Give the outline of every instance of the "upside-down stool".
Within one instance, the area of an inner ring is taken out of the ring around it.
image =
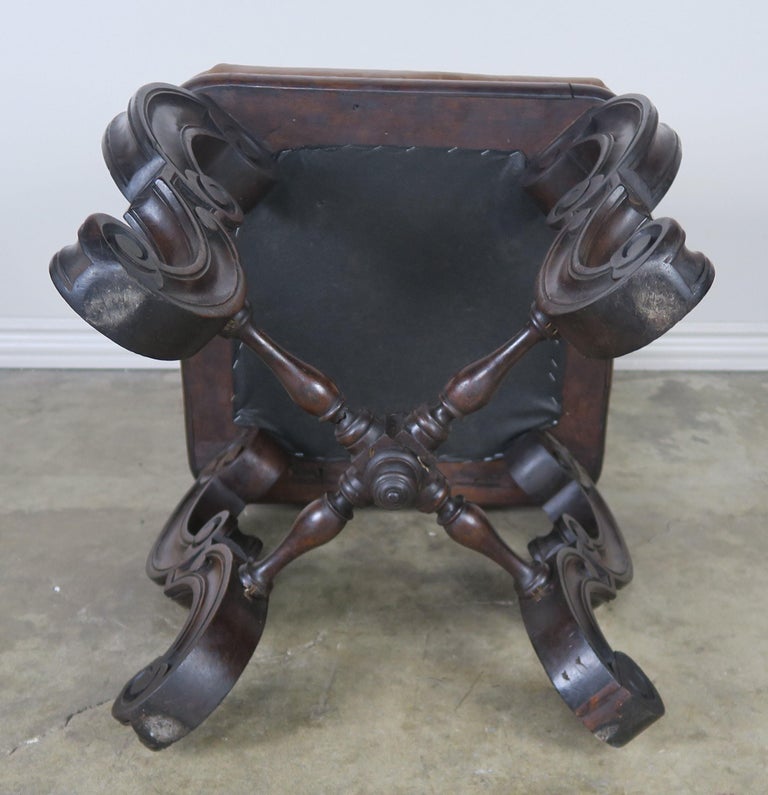
[[[116,343],[148,357],[182,360],[189,458],[196,481],[174,511],[148,556],[147,574],[190,613],[172,647],[129,680],[112,709],[152,749],[167,747],[200,724],[230,691],[260,641],[274,578],[294,558],[331,541],[364,506],[431,513],[452,539],[489,557],[511,575],[530,641],[559,694],[595,736],[618,747],[663,715],[663,704],[651,681],[628,656],[609,647],[593,611],[632,579],[629,553],[614,518],[593,484],[601,467],[612,358],[636,350],[663,334],[701,300],[714,278],[710,261],[685,247],[685,234],[674,220],[650,216],[679,169],[680,142],[642,95],[613,96],[599,81],[266,69],[220,66],[179,87],[157,84],[143,87],[107,129],[103,150],[110,172],[130,204],[123,222],[99,213],[86,219],[76,242],[53,257],[50,276],[77,314]],[[554,526],[519,555],[498,535],[481,506],[541,505]],[[238,528],[238,516],[248,503],[285,501],[305,504],[285,538],[272,550]]]

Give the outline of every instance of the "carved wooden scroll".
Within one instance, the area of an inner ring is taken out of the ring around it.
[[[263,496],[288,467],[288,455],[263,432],[247,434],[206,469],[170,519],[149,557],[147,574],[190,610],[186,623],[170,649],[129,681],[115,705],[114,716],[132,725],[146,745],[159,749],[179,739],[205,719],[234,684],[261,638],[270,591],[279,572],[295,558],[334,538],[353,517],[353,508],[375,505],[386,511],[412,507],[435,516],[453,540],[488,557],[511,574],[531,641],[559,693],[594,734],[611,745],[622,745],[664,713],[661,700],[647,677],[627,656],[612,650],[600,631],[592,609],[631,579],[631,560],[616,523],[591,482],[566,450],[546,436],[527,436],[514,442],[505,455],[511,474],[534,502],[542,503],[555,524],[551,533],[530,543],[528,559],[509,548],[480,507],[455,494],[435,455],[457,420],[486,406],[515,364],[539,341],[560,334],[587,356],[613,357],[641,347],[665,332],[700,301],[714,278],[708,259],[685,248],[683,230],[671,219],[652,220],[651,211],[672,182],[681,156],[676,134],[658,122],[655,109],[641,96],[618,97],[590,110],[530,162],[526,185],[558,232],[540,271],[534,305],[525,325],[499,348],[458,371],[432,403],[384,417],[348,405],[339,387],[326,375],[289,353],[252,324],[233,236],[240,222],[277,178],[270,153],[215,105],[188,91],[155,84],[142,90],[107,130],[103,149],[112,175],[131,204],[123,223],[104,215],[91,216],[81,228],[77,244],[61,251],[51,263],[51,276],[67,302],[92,325],[124,347],[157,358],[187,358],[218,333],[234,338],[258,355],[301,409],[332,425],[350,460],[335,489],[306,506],[283,541],[261,558],[261,543],[240,533],[236,520],[245,503]]]
[[[165,748],[198,726],[230,691],[247,664],[262,635],[267,611],[267,599],[256,602],[245,597],[237,570],[251,557],[259,554],[262,545],[258,538],[241,534],[236,519],[248,501],[256,500],[271,486],[287,466],[287,458],[281,449],[265,435],[252,431],[233,444],[207,466],[171,516],[152,549],[147,560],[147,576],[164,587],[165,594],[189,609],[187,620],[169,650],[137,673],[125,686],[111,710],[115,718],[132,726],[143,743],[154,750]]]
[[[618,590],[632,579],[632,564],[624,539],[609,509],[586,473],[565,449],[548,434],[529,434],[516,441],[506,454],[512,475],[534,502],[542,506],[555,525],[548,535],[536,538],[528,546],[533,559],[547,566],[551,574],[548,587],[532,598],[521,599],[521,612],[533,646],[555,687],[571,709],[596,736],[614,746],[623,745],[665,713],[661,698],[644,672],[625,654],[613,651],[598,626],[593,609],[603,602],[614,598]]]
[[[170,86],[151,85],[139,90],[126,111],[108,126],[103,143],[104,155],[114,181],[131,204],[123,223],[105,214],[90,215],[79,231],[77,244],[62,250],[51,263],[51,277],[64,298],[87,322],[125,348],[160,360],[190,357],[222,329],[232,315],[242,308],[245,298],[245,282],[233,238],[236,227],[275,180],[271,155],[219,109],[190,92]]]
[[[537,307],[556,324],[560,334],[587,355],[606,358],[620,356],[644,346],[666,332],[697,305],[713,282],[714,270],[707,258],[684,247],[685,233],[673,219],[652,220],[650,213],[672,183],[680,162],[680,146],[676,134],[658,121],[657,111],[644,96],[629,95],[614,99],[582,116],[530,163],[527,188],[548,215],[548,223],[561,230],[549,251],[540,272],[537,287]]]

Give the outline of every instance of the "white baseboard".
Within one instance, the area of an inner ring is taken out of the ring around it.
[[[649,346],[615,361],[616,370],[746,371],[759,371],[768,370],[768,323],[684,323],[674,328]]]
[[[72,318],[0,318],[0,368],[71,369],[178,369],[178,362],[152,360],[127,351],[105,337],[76,316]]]
[[[91,328],[78,317],[62,319],[40,318],[0,318],[0,368],[119,369],[176,369],[179,363],[152,360],[127,352]],[[754,371],[768,370],[768,323],[691,323],[672,329],[668,334],[642,350],[616,360],[616,370],[721,370]]]

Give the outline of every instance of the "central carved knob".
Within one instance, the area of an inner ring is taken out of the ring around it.
[[[374,465],[371,493],[374,504],[385,510],[397,510],[412,506],[420,490],[421,480],[417,467],[418,463],[414,462],[415,466],[403,457],[394,458],[387,457]]]

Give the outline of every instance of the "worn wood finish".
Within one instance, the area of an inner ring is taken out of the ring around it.
[[[492,560],[511,575],[531,642],[560,695],[595,736],[611,745],[622,746],[663,714],[663,703],[648,678],[628,656],[613,651],[598,627],[593,610],[632,579],[631,559],[617,525],[586,471],[560,441],[536,429],[519,435],[497,461],[448,463],[438,458],[456,420],[484,409],[512,369],[539,343],[562,335],[580,353],[569,356],[563,427],[596,470],[599,466],[610,369],[591,365],[582,357],[607,359],[648,344],[690,311],[706,293],[715,272],[706,257],[685,248],[683,230],[671,219],[654,220],[650,213],[673,180],[679,161],[679,142],[643,96],[606,98],[598,86],[446,78],[369,75],[278,75],[249,73],[198,79],[198,93],[163,85],[146,86],[108,128],[104,152],[113,175],[131,204],[124,223],[104,215],[87,218],[76,243],[53,257],[50,274],[63,296],[83,318],[124,347],[158,358],[190,358],[217,335],[237,340],[260,358],[299,409],[334,427],[336,439],[349,457],[303,483],[302,478],[316,462],[298,462],[259,428],[244,431],[205,468],[169,520],[150,554],[146,572],[169,596],[190,606],[188,620],[170,649],[129,681],[112,710],[155,750],[180,739],[207,717],[236,681],[261,637],[274,578],[294,559],[335,538],[361,507],[434,513],[450,538]],[[246,211],[260,201],[277,177],[264,142],[295,145],[298,115],[278,119],[279,95],[291,81],[304,113],[314,120],[314,143],[323,140],[354,112],[361,121],[350,136],[371,145],[386,137],[427,146],[449,134],[463,147],[488,132],[488,145],[518,145],[532,141],[540,105],[539,141],[577,107],[582,112],[529,162],[526,184],[558,233],[541,266],[532,310],[505,344],[461,368],[429,402],[385,416],[347,405],[340,386],[323,371],[298,358],[253,325],[234,237]],[[231,395],[231,347],[216,341],[184,366],[193,468],[202,449],[213,449],[234,435],[234,427],[218,418]],[[301,512],[283,541],[261,557],[261,541],[240,534],[236,518],[247,502],[314,491],[325,481],[334,484]],[[500,501],[522,498],[541,505],[555,524],[551,532],[530,542],[527,559],[507,546],[471,495]],[[257,88],[259,103],[244,101],[243,92]]]
[[[533,560],[547,567],[551,574],[545,587],[531,594],[523,594],[519,605],[531,642],[556,689],[581,722],[600,739],[615,747],[623,746],[665,713],[663,702],[647,676],[630,657],[611,648],[595,619],[594,608],[613,597],[632,579],[632,563],[619,527],[588,475],[564,447],[547,434],[531,434],[518,440],[508,452],[508,461],[514,477],[534,500],[541,504],[554,525],[550,534],[534,539],[528,546]]]
[[[560,230],[539,272],[536,304],[563,336],[582,352],[595,357],[617,357],[641,348],[663,334],[698,304],[714,280],[714,268],[703,254],[686,249],[684,230],[671,218],[652,219],[651,212],[670,187],[679,167],[681,152],[677,134],[659,121],[657,112],[646,97],[628,94],[587,112],[533,160],[528,169],[527,188],[548,215],[548,224]]]
[[[238,574],[239,567],[262,549],[260,539],[239,532],[237,518],[247,502],[259,498],[287,466],[287,458],[281,449],[262,434],[254,432],[237,441],[210,462],[172,514],[150,552],[146,565],[148,577],[164,588],[165,594],[189,608],[188,619],[168,650],[137,673],[125,686],[113,706],[113,717],[133,727],[142,742],[153,750],[160,750],[185,736],[210,714],[231,689],[246,666],[261,637],[267,615],[267,600],[255,605],[244,593]]]

